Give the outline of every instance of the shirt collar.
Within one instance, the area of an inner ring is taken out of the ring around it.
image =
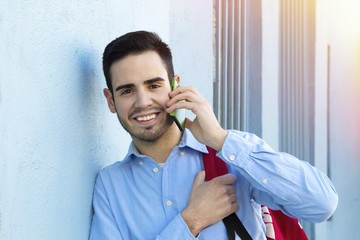
[[[190,131],[191,130],[185,129],[181,140],[178,146],[179,147],[188,147],[201,152],[204,153],[208,153],[208,151],[205,145],[197,141]]]
[[[185,129],[181,140],[178,145],[179,148],[187,148],[187,147],[198,151],[204,153],[208,153],[208,151],[205,145],[197,141],[190,131],[187,129]],[[141,157],[147,157],[144,155],[140,154],[132,141],[128,149],[128,152],[123,161],[127,161],[131,159],[132,156]]]

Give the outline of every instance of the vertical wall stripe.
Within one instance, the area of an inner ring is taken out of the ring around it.
[[[309,0],[281,0],[280,19],[281,19],[280,28],[280,79],[279,84],[280,94],[279,99],[280,119],[280,141],[279,145],[281,151],[288,152],[303,160],[314,163],[314,127],[315,121],[314,106],[315,50],[315,37],[314,33],[315,29],[315,1]],[[313,239],[314,233],[314,225],[303,221],[303,225],[310,239]]]
[[[246,0],[230,0],[228,1],[214,0],[215,32],[215,68],[214,91],[214,110],[222,126],[228,129],[236,129],[248,131],[261,135],[261,30],[261,0],[254,0],[250,2]]]
[[[243,121],[242,106],[242,98],[244,89],[242,85],[243,74],[241,73],[243,60],[242,51],[243,42],[242,33],[242,26],[241,1],[237,0],[228,1],[214,0],[215,18],[215,43],[215,68],[214,93],[214,110],[224,128],[231,128],[240,129]]]

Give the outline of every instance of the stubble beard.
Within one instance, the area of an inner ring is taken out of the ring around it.
[[[167,131],[172,125],[174,121],[172,117],[168,114],[166,114],[166,118],[162,126],[153,126],[148,128],[140,129],[135,127],[131,127],[124,119],[120,117],[118,113],[117,114],[120,123],[125,130],[130,134],[133,139],[136,138],[139,140],[146,142],[155,142],[161,138]]]

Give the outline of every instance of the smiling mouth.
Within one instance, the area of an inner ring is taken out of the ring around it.
[[[144,116],[140,116],[135,119],[140,122],[144,122],[149,121],[155,118],[156,118],[157,114],[149,114],[151,115]]]

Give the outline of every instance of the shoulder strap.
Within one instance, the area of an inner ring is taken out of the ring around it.
[[[225,162],[216,156],[216,150],[213,149],[207,146],[209,154],[203,154],[203,162],[205,173],[205,179],[208,181],[214,178],[228,173],[228,170]],[[249,234],[236,214],[232,212],[232,214],[224,218],[223,222],[226,228],[229,240],[235,240],[235,231],[239,237],[243,240],[253,240]]]
[[[228,173],[228,170],[225,162],[220,159],[216,156],[216,150],[207,146],[208,154],[203,153],[203,162],[205,173],[206,173],[205,178],[208,181],[218,176],[224,175]]]

